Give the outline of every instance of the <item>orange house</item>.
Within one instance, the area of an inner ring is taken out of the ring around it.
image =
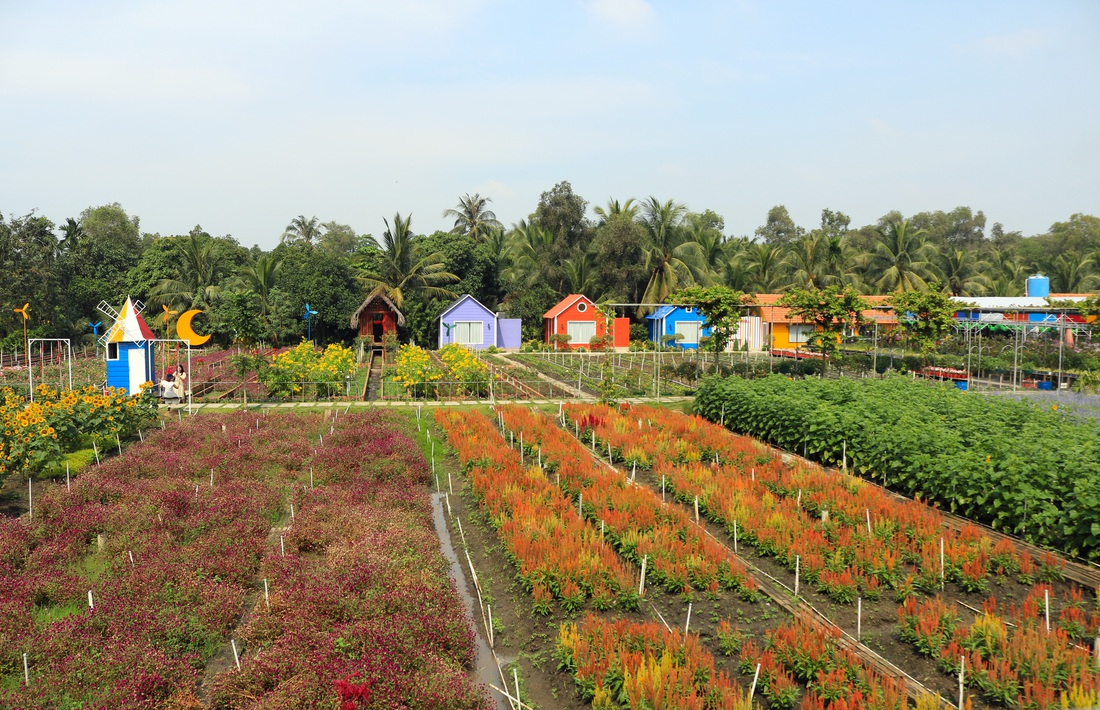
[[[555,347],[574,349],[583,347],[588,349],[591,338],[605,335],[610,325],[614,348],[629,348],[629,318],[612,318],[610,324],[608,318],[598,311],[592,300],[582,294],[571,294],[561,301],[544,315],[544,340],[548,344],[555,342],[550,339],[555,335],[570,335],[568,344],[556,344]]]
[[[804,348],[814,331],[814,325],[803,322],[801,318],[792,315],[789,308],[777,305],[783,294],[758,294],[751,309],[752,315],[760,315],[764,336],[764,341],[770,343],[770,348],[782,350],[791,349],[797,350]],[[865,334],[874,329],[874,324],[878,323],[880,335],[898,325],[898,320],[887,304],[888,295],[870,295],[862,297],[873,307],[863,311],[862,315],[868,324],[861,327]]]

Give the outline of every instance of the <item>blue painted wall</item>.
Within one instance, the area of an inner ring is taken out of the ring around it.
[[[144,351],[143,361],[145,371],[140,382],[151,381],[156,382],[155,370],[154,353],[152,345],[148,343],[138,343],[124,342],[118,344],[118,359],[107,359],[107,386],[126,389],[128,394],[137,394],[131,391],[131,379],[129,355],[130,351],[136,349]]]
[[[660,344],[662,335],[676,335],[676,323],[687,322],[695,322],[702,324],[706,318],[694,309],[689,310],[683,307],[675,306],[663,306],[647,317],[649,321],[649,332],[651,341]],[[698,349],[698,343],[678,343],[677,345],[684,349]],[[708,337],[711,333],[710,328],[705,327],[700,330],[700,337]]]

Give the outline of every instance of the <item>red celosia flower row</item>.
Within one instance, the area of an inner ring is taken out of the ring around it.
[[[591,701],[593,708],[664,708],[682,710],[703,710],[707,708],[721,708],[725,710],[749,710],[752,706],[745,691],[723,672],[716,670],[713,656],[700,644],[698,635],[669,631],[656,622],[637,623],[621,619],[607,621],[589,614],[581,624],[566,623],[561,626],[557,648],[560,667],[572,674],[584,700]]]
[[[687,592],[693,589],[715,591],[721,587],[740,590],[747,598],[755,598],[757,586],[740,561],[714,540],[710,538],[681,510],[663,505],[658,497],[646,487],[633,485],[617,472],[597,462],[577,439],[557,426],[549,417],[518,406],[506,406],[499,410],[504,425],[522,440],[529,455],[541,455],[548,468],[557,475],[561,488],[583,508],[584,515],[590,520],[601,523],[622,554],[639,565],[647,557],[647,579],[663,586],[670,592]]]
[[[480,413],[439,409],[434,414],[467,471],[473,493],[488,516],[518,569],[521,581],[534,598],[536,612],[549,613],[551,599],[558,599],[567,610],[578,609],[589,597],[596,608],[607,608],[615,604],[628,608],[636,608],[638,599],[630,569],[601,538],[600,531],[577,515],[576,508],[546,477],[536,466],[522,466],[519,453],[509,447],[487,418]]]

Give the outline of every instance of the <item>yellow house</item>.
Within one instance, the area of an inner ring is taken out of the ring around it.
[[[783,294],[757,294],[755,303],[751,308],[751,313],[760,317],[765,339],[773,350],[800,350],[805,348],[813,333],[815,326],[804,322],[801,318],[791,315],[789,308],[777,305]],[[898,320],[886,302],[889,296],[881,295],[863,296],[873,308],[863,311],[862,316],[870,323],[857,329],[852,335],[868,334],[877,324],[881,335],[897,326]]]

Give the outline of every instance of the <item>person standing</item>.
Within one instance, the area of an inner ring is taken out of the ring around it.
[[[180,400],[184,400],[190,392],[187,382],[187,373],[182,363],[181,363],[176,367],[175,378],[175,389]]]

